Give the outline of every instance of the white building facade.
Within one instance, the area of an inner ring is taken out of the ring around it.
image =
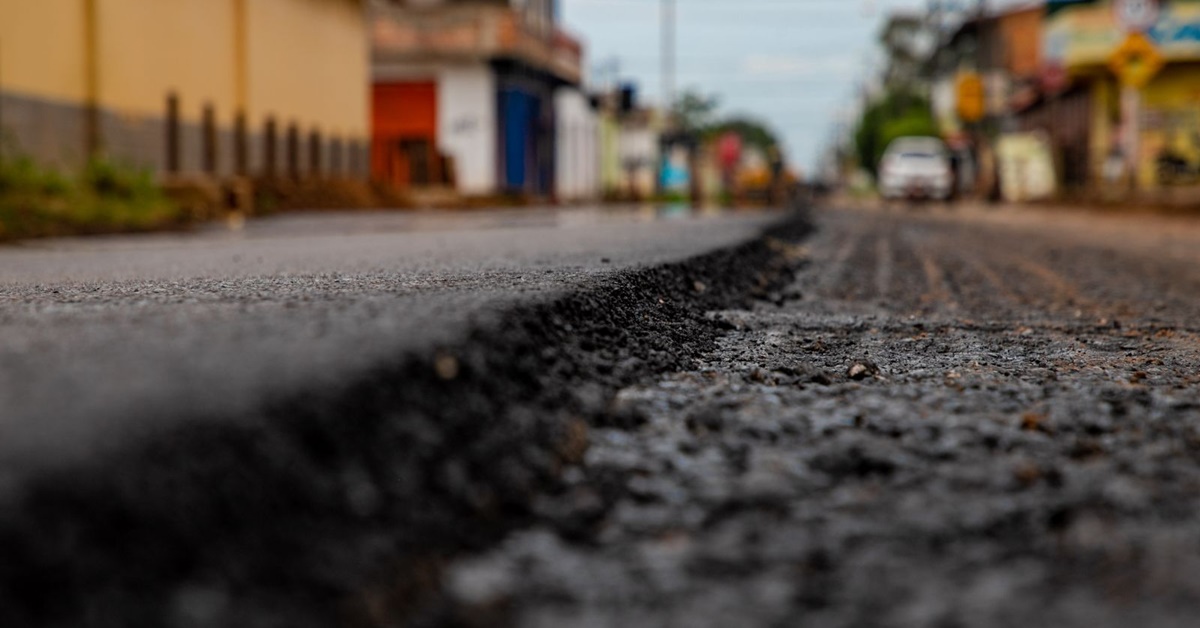
[[[601,193],[599,116],[589,99],[580,90],[573,88],[560,88],[555,95],[556,145],[556,192],[558,200],[568,202],[593,201],[598,199]]]

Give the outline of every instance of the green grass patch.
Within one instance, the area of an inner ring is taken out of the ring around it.
[[[65,235],[143,231],[179,226],[189,221],[186,212],[168,198],[148,170],[135,168],[100,158],[91,160],[80,172],[71,175],[40,165],[26,157],[2,157],[0,161],[0,240]]]

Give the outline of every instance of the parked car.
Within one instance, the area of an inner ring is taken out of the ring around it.
[[[932,137],[914,137],[896,138],[886,149],[879,168],[879,192],[887,200],[907,199],[911,200],[924,199],[946,200],[950,197],[954,184],[950,160],[945,144],[939,139]]]

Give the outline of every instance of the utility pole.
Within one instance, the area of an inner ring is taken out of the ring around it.
[[[675,99],[676,31],[676,15],[675,0],[662,0],[662,83],[664,107],[666,112],[670,112],[675,103]]]

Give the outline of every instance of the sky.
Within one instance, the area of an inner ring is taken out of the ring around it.
[[[877,35],[887,12],[899,9],[917,10],[925,6],[925,0],[677,0],[677,92],[689,88],[719,96],[722,113],[750,114],[768,123],[781,136],[791,163],[810,173],[820,150],[829,144],[838,120],[849,123],[847,112],[853,107],[858,86],[873,59],[878,60]],[[642,99],[659,103],[662,90],[660,51],[660,0],[559,0],[566,29],[582,37],[587,48],[589,75],[594,82],[607,80],[614,65],[619,65],[619,76],[637,82]]]

